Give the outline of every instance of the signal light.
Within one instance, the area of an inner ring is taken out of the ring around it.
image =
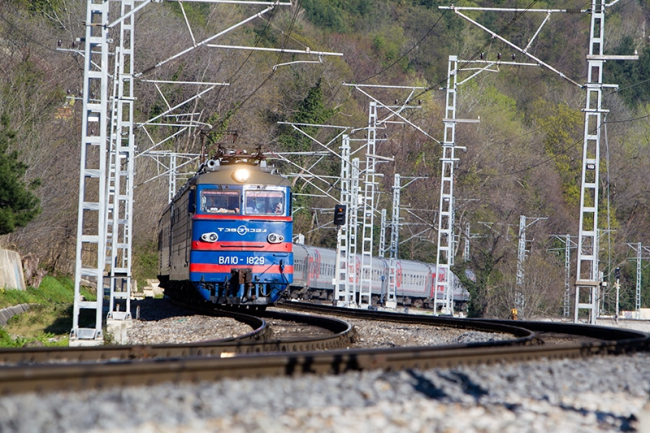
[[[346,206],[344,205],[336,205],[334,209],[334,224],[338,226],[345,225],[346,215]]]

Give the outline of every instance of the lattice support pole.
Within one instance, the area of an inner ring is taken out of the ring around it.
[[[565,241],[565,292],[563,302],[563,317],[568,318],[570,315],[571,295],[570,284],[571,277],[570,264],[571,236],[567,233]]]
[[[348,214],[348,261],[347,259],[348,268],[349,288],[352,298],[350,302],[351,307],[357,306],[357,296],[359,280],[358,276],[357,253],[358,213],[361,199],[359,183],[360,177],[360,158],[353,158],[351,165],[350,198],[350,208]]]
[[[176,192],[177,174],[177,154],[173,152],[169,154],[170,161],[169,162],[168,192],[169,202],[171,202]]]
[[[401,194],[401,175],[396,173],[394,177],[393,194],[393,201],[391,225],[391,237],[389,251],[389,267],[388,284],[386,306],[390,308],[396,308],[397,304],[397,298],[396,294],[397,288],[397,264],[399,244],[400,218]]]
[[[87,0],[87,7],[85,41],[82,125],[81,140],[78,218],[73,315],[73,321],[69,344],[73,346],[88,345],[98,345],[103,343],[102,321],[104,290],[104,271],[106,259],[105,235],[106,201],[106,169],[108,112],[108,73],[109,63],[108,24],[109,2],[105,0]],[[89,301],[82,299],[81,286],[95,282],[97,292],[96,301]],[[80,322],[81,309],[94,311],[95,321],[94,326],[83,326]]]
[[[526,229],[533,224],[547,218],[536,218],[531,222],[527,224],[527,217],[521,214],[520,219],[518,247],[517,276],[515,294],[515,303],[518,313],[518,317],[522,318],[526,316],[525,305],[526,299],[523,291],[523,287],[525,282],[524,264],[526,257],[527,250],[526,249]]]
[[[370,306],[372,302],[372,270],[373,248],[374,213],[376,174],[376,140],[377,118],[377,102],[371,101],[369,105],[369,109],[368,134],[366,152],[366,168],[365,172],[363,214],[362,243],[361,272],[360,279],[361,281],[359,293],[359,307],[366,308]]]
[[[337,252],[335,278],[333,282],[335,291],[335,305],[347,307],[354,303],[354,295],[353,286],[350,282],[349,273],[349,262],[350,258],[349,249],[349,214],[352,210],[351,199],[351,180],[350,144],[348,135],[342,135],[341,158],[341,188],[340,203],[346,206],[347,212],[345,223],[339,227],[337,234]]]
[[[589,313],[589,324],[596,324],[596,319],[598,315],[598,299],[600,286],[598,264],[598,212],[599,190],[600,142],[602,119],[602,114],[606,112],[602,107],[603,67],[604,61],[601,57],[604,49],[604,24],[605,18],[604,3],[600,0],[592,0],[590,37],[588,61],[588,77],[586,86],[587,92],[585,115],[582,167],[577,263],[574,322],[578,322],[579,312],[584,309]]]
[[[647,261],[650,256],[650,254],[643,256],[643,252],[650,253],[650,248],[644,246],[639,242],[635,244],[628,244],[629,247],[633,249],[636,253],[636,257],[631,260],[636,260],[636,274],[635,297],[635,312],[640,315],[640,311],[642,303],[641,293],[642,287],[642,262],[645,258]]]
[[[434,313],[436,313],[440,302],[442,314],[453,314],[453,305],[450,269],[452,261],[453,247],[453,213],[454,166],[456,161],[455,154],[456,109],[458,61],[457,56],[449,56],[448,68],[445,117],[443,121],[444,125],[444,140],[442,144],[443,155],[441,159],[442,166],[440,196],[438,220],[438,236],[436,262],[436,277],[432,296]]]
[[[380,236],[378,250],[378,256],[384,258],[387,250],[386,245],[386,240],[387,218],[387,213],[386,209],[381,209],[380,232]]]
[[[133,104],[135,100],[134,89],[134,29],[135,17],[132,13],[136,0],[121,0],[121,16],[119,46],[116,50],[115,65],[111,146],[109,154],[107,224],[107,260],[110,289],[108,319],[122,321],[131,319],[130,305],[132,274],[132,227],[135,145]]]

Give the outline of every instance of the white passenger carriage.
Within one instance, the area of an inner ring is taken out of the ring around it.
[[[294,244],[294,280],[289,290],[289,296],[294,299],[310,299],[333,300],[334,295],[333,280],[335,276],[336,251],[331,249]],[[397,260],[396,285],[396,292],[398,303],[407,306],[423,307],[432,308],[437,265],[406,260]],[[373,257],[372,264],[372,293],[373,302],[378,304],[388,290],[389,260],[383,258]],[[457,276],[452,273],[452,298],[457,310],[463,309],[469,300],[469,293],[461,284]],[[359,281],[361,264],[361,255],[356,256],[357,281]],[[437,292],[438,299],[442,299],[441,286]]]

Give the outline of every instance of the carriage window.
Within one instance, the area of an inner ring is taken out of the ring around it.
[[[285,215],[285,205],[284,192],[282,191],[268,190],[246,190],[244,198],[246,215]]]
[[[239,191],[226,191],[206,189],[201,191],[201,211],[208,213],[217,213],[221,214],[232,213],[240,213],[240,195]]]

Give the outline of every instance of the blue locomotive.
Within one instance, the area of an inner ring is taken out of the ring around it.
[[[251,155],[241,152],[219,150],[217,156],[202,164],[198,171],[175,196],[165,210],[159,222],[159,280],[166,293],[173,298],[186,299],[198,291],[201,298],[216,304],[261,307],[274,303],[293,281],[293,263],[291,201],[291,182],[266,164],[261,152]]]

